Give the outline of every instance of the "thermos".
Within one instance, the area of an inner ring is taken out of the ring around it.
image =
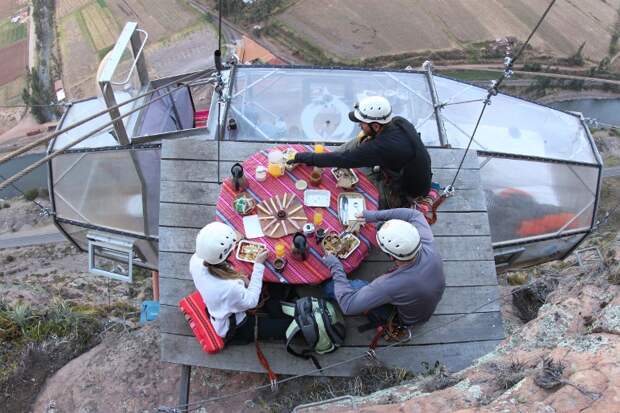
[[[247,178],[244,175],[244,171],[242,165],[238,163],[236,163],[232,166],[231,171],[232,179],[235,191],[238,192],[245,190],[248,186]]]
[[[308,248],[306,236],[302,232],[298,232],[294,234],[293,239],[292,254],[295,259],[302,261],[307,258],[307,250]]]

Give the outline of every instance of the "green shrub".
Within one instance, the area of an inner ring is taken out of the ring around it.
[[[33,201],[34,200],[38,197],[39,193],[39,189],[37,188],[33,188],[29,190],[27,190],[24,194],[24,198],[29,201]]]

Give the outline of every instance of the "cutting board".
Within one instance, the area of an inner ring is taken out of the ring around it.
[[[285,194],[281,195],[276,195],[263,201],[257,205],[257,212],[262,230],[265,236],[272,238],[280,238],[301,231],[303,226],[308,220],[303,208],[303,205],[299,198],[290,194]]]

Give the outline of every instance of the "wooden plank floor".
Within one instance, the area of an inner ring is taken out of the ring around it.
[[[422,362],[433,364],[438,360],[447,365],[452,372],[469,366],[473,360],[491,351],[505,337],[499,308],[498,291],[485,199],[481,187],[476,153],[469,152],[455,185],[458,194],[442,203],[438,221],[432,228],[443,259],[447,285],[443,298],[430,320],[414,329],[413,339],[407,345],[386,348],[386,343],[381,343],[376,355],[383,363],[416,371],[422,370]],[[232,163],[244,160],[257,151],[272,145],[243,142],[222,142],[219,149],[220,159],[218,166],[218,143],[193,139],[163,141],[161,153],[161,172],[159,245],[161,345],[162,361],[234,370],[263,371],[255,356],[254,346],[232,346],[217,355],[208,355],[201,350],[178,307],[179,300],[195,289],[187,268],[198,230],[213,219],[221,180],[228,176]],[[348,317],[346,346],[331,354],[319,358],[323,366],[363,354],[373,332],[358,333],[356,327],[365,321],[360,317]],[[312,363],[289,355],[281,343],[264,343],[263,349],[274,370],[282,374],[296,374],[314,369]],[[444,184],[450,183],[463,154],[463,150],[449,149],[429,149],[433,164],[434,180]],[[388,269],[391,265],[386,255],[376,248],[352,276],[370,280]],[[323,374],[346,376],[354,374],[360,366],[359,361],[327,371]],[[311,287],[304,287],[304,293],[319,292]]]

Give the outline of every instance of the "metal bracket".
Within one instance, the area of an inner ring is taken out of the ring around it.
[[[579,266],[583,268],[589,266],[594,265],[598,267],[602,266],[604,261],[601,253],[598,247],[589,247],[575,251],[576,258]]]

